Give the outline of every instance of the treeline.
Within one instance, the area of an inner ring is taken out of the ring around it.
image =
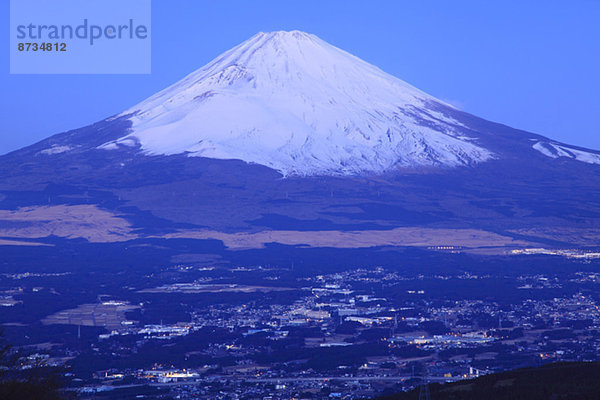
[[[64,385],[63,376],[58,369],[49,367],[29,359],[22,353],[16,350],[8,344],[3,338],[0,331],[0,399],[5,400],[22,400],[26,399],[37,400],[62,400],[73,397],[63,390]]]
[[[572,363],[555,363],[536,368],[528,368],[488,375],[474,379],[444,384],[430,384],[429,388],[432,400],[549,400],[596,400],[600,398],[600,362],[574,362]],[[421,388],[410,391],[378,398],[378,400],[418,400]]]

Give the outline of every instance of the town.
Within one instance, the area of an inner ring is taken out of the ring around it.
[[[287,269],[248,266],[227,270],[211,267],[177,265],[166,270],[196,277],[193,281],[169,283],[141,289],[133,288],[120,298],[100,294],[97,302],[84,304],[46,316],[42,321],[45,327],[64,326],[73,334],[72,344],[41,347],[31,357],[55,366],[74,365],[71,387],[83,396],[98,398],[133,389],[149,398],[211,399],[364,398],[410,389],[425,383],[453,381],[520,367],[567,360],[597,360],[600,347],[600,310],[597,296],[600,273],[573,270],[567,278],[545,274],[519,275],[507,277],[466,273],[405,276],[387,268],[361,268],[319,275],[291,278]],[[23,285],[4,290],[1,303],[6,309],[18,306],[19,294],[28,291]],[[35,274],[4,277],[20,285]],[[242,283],[249,274],[262,277],[259,283]],[[503,294],[487,293],[487,287],[495,287]],[[51,289],[35,287],[36,294]]]

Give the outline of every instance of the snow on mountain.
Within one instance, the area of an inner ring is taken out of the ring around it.
[[[480,146],[475,139],[465,135],[461,124],[436,110],[450,106],[367,63],[323,41],[314,35],[294,31],[286,32],[260,33],[222,55],[177,83],[128,110],[120,115],[131,115],[132,131],[122,138],[105,143],[100,147],[108,150],[126,146],[140,146],[143,152],[152,155],[185,154],[218,159],[238,159],[271,167],[286,175],[297,175],[378,173],[396,168],[429,166],[456,167],[482,162],[495,157],[492,152]]]
[[[600,164],[600,154],[590,152],[576,149],[562,144],[542,141],[537,141],[532,147],[539,152],[549,157],[554,158],[564,157],[591,164]]]
[[[43,150],[39,152],[39,154],[50,155],[58,154],[66,152],[72,150],[72,146],[66,146],[54,145],[49,148]]]

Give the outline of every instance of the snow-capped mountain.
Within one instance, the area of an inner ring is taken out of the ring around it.
[[[177,83],[126,111],[121,115],[131,115],[132,131],[127,135],[102,144],[100,148],[108,150],[126,146],[140,146],[144,153],[151,155],[170,155],[184,153],[193,156],[221,159],[237,159],[270,167],[286,175],[296,175],[378,173],[403,167],[437,166],[450,167],[469,165],[495,158],[494,153],[480,145],[475,137],[465,134],[463,125],[438,110],[450,106],[313,35],[297,31],[260,33],[222,55]]]
[[[248,232],[267,228],[289,231],[326,230],[366,230],[387,231],[394,228],[416,226],[483,229],[520,239],[532,237],[559,246],[594,242],[600,218],[600,152],[563,143],[542,136],[478,118],[442,102],[311,35],[299,32],[260,33],[172,86],[120,114],[85,127],[62,133],[0,157],[0,211],[31,207],[43,211],[50,205],[62,205],[76,213],[75,220],[90,220],[79,215],[93,205],[129,218],[138,230],[160,234],[181,229],[213,229],[225,232]],[[5,230],[6,237],[18,226],[11,222]],[[45,232],[54,232],[53,227],[44,225]],[[113,218],[103,219],[109,227]],[[70,225],[61,232],[72,231]]]

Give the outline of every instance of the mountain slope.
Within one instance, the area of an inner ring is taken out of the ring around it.
[[[450,107],[313,36],[297,32],[259,34],[178,83],[121,114],[89,126],[53,136],[25,148],[0,157],[0,208],[13,210],[26,206],[94,204],[131,220],[136,228],[161,234],[176,229],[211,229],[223,232],[253,232],[267,229],[302,231],[328,230],[379,231],[410,227],[477,229],[512,237],[559,245],[596,244],[600,238],[597,227],[600,222],[600,153],[494,123]]]

